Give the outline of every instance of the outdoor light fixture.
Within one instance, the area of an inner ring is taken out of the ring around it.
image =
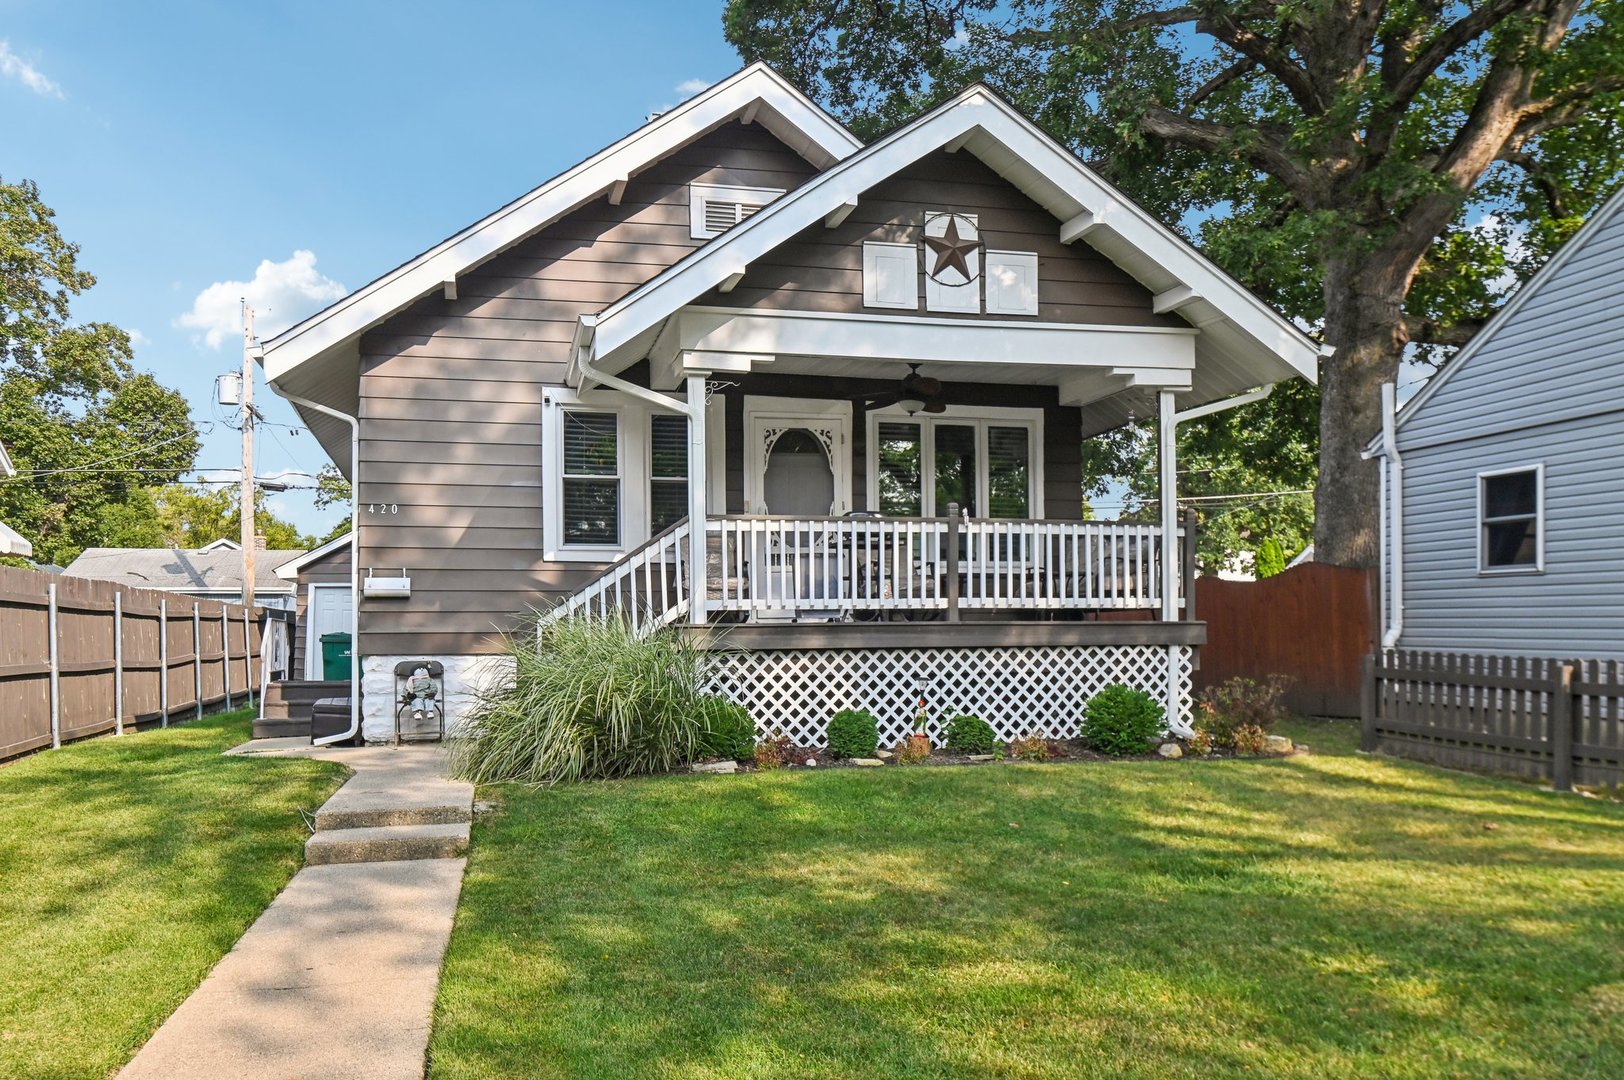
[[[919,398],[911,397],[900,399],[898,403],[903,410],[910,416],[911,416],[924,409],[926,405],[925,401]]]

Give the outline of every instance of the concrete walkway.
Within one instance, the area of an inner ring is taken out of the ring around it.
[[[261,740],[232,751],[318,757],[347,764],[356,774],[317,812],[316,830],[307,845],[307,864],[122,1072],[121,1080],[402,1080],[422,1077],[433,1003],[461,886],[473,787],[444,779],[444,760],[438,746],[311,748],[301,740]]]

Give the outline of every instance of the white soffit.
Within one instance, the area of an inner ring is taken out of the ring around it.
[[[542,228],[564,214],[615,188],[616,184],[710,130],[746,113],[820,169],[829,167],[862,147],[859,140],[765,64],[756,63],[694,96],[590,158],[263,344],[262,361],[268,380],[274,384],[300,366],[355,338],[372,326]]]
[[[1320,346],[1217,267],[1174,232],[1127,199],[990,90],[978,85],[850,156],[606,308],[576,340],[591,346],[608,371],[622,368],[640,358],[624,347],[645,341],[647,330],[720,282],[926,154],[953,143],[974,154],[1065,223],[1085,218],[1088,242],[1155,293],[1187,286],[1210,307],[1214,325],[1221,323],[1249,343],[1260,383],[1296,374],[1315,382]]]

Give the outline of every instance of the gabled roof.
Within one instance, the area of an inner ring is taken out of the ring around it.
[[[275,566],[274,571],[277,577],[286,580],[296,580],[299,570],[350,544],[351,533],[347,531],[333,539],[309,551],[298,555],[294,558]]]
[[[662,114],[610,146],[307,319],[263,343],[259,356],[273,388],[289,389],[290,376],[304,368],[353,351],[361,333],[517,243],[566,214],[610,191],[633,175],[719,125],[740,118],[759,124],[819,168],[825,168],[861,147],[861,143],[828,114],[766,65],[756,62]],[[339,385],[301,374],[292,392],[315,399],[338,397]],[[304,418],[330,452],[346,440],[341,426],[309,414]]]
[[[1566,263],[1584,248],[1590,237],[1601,230],[1615,214],[1624,213],[1624,187],[1620,187],[1591,217],[1489,320],[1469,342],[1435,374],[1426,383],[1418,393],[1399,410],[1394,425],[1395,432],[1401,430],[1457,372],[1461,370],[1509,324],[1515,320],[1521,308],[1559,274]],[[1366,445],[1366,453],[1382,453],[1382,435],[1379,430]]]
[[[88,548],[62,572],[67,576],[114,581],[131,586],[187,593],[222,592],[242,592],[242,551],[234,545],[226,548],[210,545],[205,549],[187,550],[168,548]],[[274,568],[303,553],[297,550],[262,549],[256,552],[254,591],[268,593],[289,592],[289,585],[275,575]]]
[[[1062,242],[1085,240],[1156,294],[1157,300],[1201,328],[1210,378],[1185,397],[1190,405],[1298,375],[1316,381],[1321,347],[1171,230],[1119,192],[990,89],[979,83],[829,168],[591,317],[584,318],[576,340],[601,360],[622,353],[604,366],[613,371],[639,359],[651,332],[679,308],[737,274],[746,273],[750,264],[924,155],[943,148],[975,155],[1057,217]]]

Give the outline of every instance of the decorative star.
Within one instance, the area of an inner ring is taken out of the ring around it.
[[[957,228],[957,216],[950,216],[943,236],[939,238],[926,235],[923,242],[936,254],[935,264],[930,273],[931,278],[940,281],[940,275],[948,268],[957,270],[967,282],[972,279],[967,256],[978,250],[979,242],[975,240],[961,240]]]

